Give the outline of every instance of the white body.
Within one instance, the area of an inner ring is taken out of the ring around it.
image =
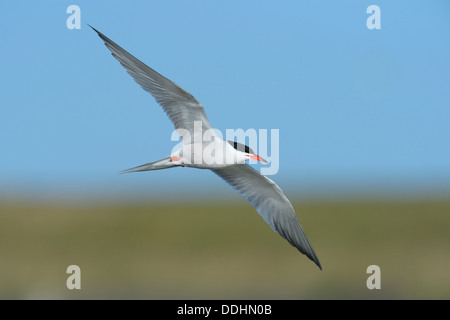
[[[180,159],[172,162],[177,165],[202,169],[211,169],[224,168],[238,164],[243,164],[249,159],[246,153],[236,150],[228,143],[220,139],[216,139],[215,141],[211,142],[195,143],[184,145],[178,150],[171,155],[171,159]]]

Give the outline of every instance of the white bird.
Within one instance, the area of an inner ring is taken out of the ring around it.
[[[255,207],[257,211],[269,225],[293,246],[308,257],[321,269],[321,265],[299,221],[292,205],[279,187],[271,180],[247,165],[245,161],[251,158],[263,162],[267,162],[252,151],[248,146],[236,142],[221,140],[215,133],[206,115],[203,107],[192,95],[139,60],[94,28],[89,26],[97,33],[114,56],[141,87],[152,95],[165,111],[177,130],[184,130],[189,139],[182,135],[183,140],[181,148],[166,158],[123,171],[120,173],[156,170],[180,166],[184,166],[211,170],[227,182]],[[204,136],[207,130],[215,138],[204,142]],[[209,157],[200,151],[207,148],[213,149]],[[204,156],[198,161],[191,161],[200,155]],[[196,124],[201,123],[200,130],[196,129]]]

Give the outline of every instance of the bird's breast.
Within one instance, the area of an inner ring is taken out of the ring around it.
[[[240,163],[243,163],[235,149],[231,147],[226,143],[208,142],[201,143],[195,143],[183,146],[183,148],[175,155],[181,158],[182,164],[189,167],[206,168],[210,169],[215,168],[221,168],[226,167]]]

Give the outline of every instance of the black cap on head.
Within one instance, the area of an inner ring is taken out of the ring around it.
[[[237,150],[243,152],[250,154],[252,154],[256,155],[252,149],[246,145],[244,144],[238,143],[240,142],[230,141],[228,140],[227,142]]]

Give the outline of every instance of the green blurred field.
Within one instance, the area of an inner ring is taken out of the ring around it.
[[[236,204],[223,201],[204,205],[158,204],[130,205],[57,205],[0,203],[0,299],[105,299],[112,298],[155,299],[431,299],[450,299],[450,202],[440,201],[317,203],[295,203],[295,208],[323,266],[323,272],[269,228],[245,200]],[[368,290],[366,286],[366,268],[373,263],[381,267],[381,290]],[[67,290],[66,285],[66,267],[73,264],[81,267],[81,290]]]

